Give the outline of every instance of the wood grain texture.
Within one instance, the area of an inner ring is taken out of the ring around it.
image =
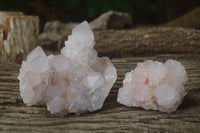
[[[200,42],[199,44],[200,36],[200,30],[182,28],[168,27],[155,27],[153,28],[142,28],[127,30],[106,30],[96,31],[94,32],[96,44],[95,47],[99,54],[100,55],[105,55],[114,58],[124,57],[144,54],[148,54],[161,53],[159,54],[167,53],[165,54],[172,53],[200,53]]]
[[[38,38],[39,30],[39,18],[36,16],[28,16],[24,15],[20,12],[0,12],[0,62],[14,62],[21,63],[21,62],[26,55],[35,47],[36,47]]]
[[[25,107],[19,94],[18,80],[17,80],[19,65],[5,64],[0,64],[0,132],[42,132],[51,132],[55,133],[60,132],[93,132],[97,133],[102,132],[116,132],[120,133],[125,132],[125,133],[140,132],[157,132],[174,132],[172,133],[179,132],[183,133],[194,132],[200,132],[200,54],[162,54],[162,55],[138,57],[134,57],[117,59],[113,59],[112,61],[116,67],[118,72],[118,78],[104,104],[103,108],[95,112],[77,116],[72,114],[62,118],[60,118],[50,114],[47,110],[45,106],[37,106]],[[176,112],[170,114],[149,110],[148,111],[141,108],[134,108],[136,107],[129,108],[119,104],[116,100],[118,91],[118,88],[122,86],[122,82],[125,73],[135,68],[136,64],[144,60],[149,59],[164,61],[170,58],[178,59],[186,68],[189,79],[186,85],[187,94],[183,102]]]

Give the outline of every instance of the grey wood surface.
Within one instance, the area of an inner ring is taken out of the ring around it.
[[[50,114],[47,110],[45,106],[34,106],[28,107],[24,105],[19,94],[19,83],[17,78],[20,65],[6,64],[0,64],[0,132],[49,132],[94,132],[116,132],[120,133],[124,132],[128,133],[137,132],[160,132],[187,133],[189,132],[196,133],[200,132],[200,54],[161,54],[159,55],[149,56],[112,59],[112,61],[116,67],[118,72],[118,78],[104,104],[102,109],[92,113],[89,113],[78,116],[72,114],[62,118],[60,118]],[[170,58],[176,59],[181,62],[186,68],[189,79],[185,87],[188,94],[186,96],[176,112],[168,114],[157,111],[147,110],[140,108],[133,107],[131,108],[121,105],[116,101],[118,90],[122,85],[122,81],[125,73],[135,68],[136,64],[144,60],[150,59],[164,61]]]

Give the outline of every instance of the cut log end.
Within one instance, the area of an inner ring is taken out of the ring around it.
[[[37,44],[38,37],[39,31],[39,18],[35,16],[26,16],[19,12],[0,12],[0,50],[1,48],[0,55],[0,61],[3,62],[14,62],[18,63],[22,62],[18,60],[23,60],[23,59]]]

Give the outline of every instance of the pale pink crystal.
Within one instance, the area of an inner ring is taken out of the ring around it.
[[[128,106],[142,107],[146,109],[151,109],[169,113],[175,111],[179,105],[182,101],[183,98],[186,94],[184,87],[185,82],[186,83],[187,79],[187,75],[185,69],[180,62],[170,59],[163,63],[156,61],[149,60],[145,61],[142,63],[138,63],[136,68],[133,71],[126,73],[125,78],[123,82],[123,87],[119,89],[119,91],[117,101],[122,104]]]
[[[28,105],[33,105],[39,103],[46,104],[49,111],[53,114],[57,114],[61,116],[70,113],[74,113],[78,114],[83,113],[89,111],[91,112],[102,108],[104,101],[108,94],[117,77],[116,70],[115,68],[108,58],[106,57],[101,58],[97,57],[97,53],[94,48],[95,43],[93,33],[86,21],[85,21],[74,28],[71,35],[68,37],[68,41],[65,42],[65,47],[61,51],[61,55],[51,55],[47,57],[41,47],[35,48],[28,56],[26,61],[23,61],[18,78],[20,81],[20,94],[23,99],[24,103]]]

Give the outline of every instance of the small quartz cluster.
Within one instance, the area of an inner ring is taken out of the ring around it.
[[[186,83],[187,79],[187,75],[185,69],[180,62],[176,61],[172,59],[170,59],[163,63],[157,61],[147,60],[142,63],[138,63],[136,68],[133,71],[126,73],[125,78],[123,81],[123,87],[119,89],[118,97],[117,101],[122,104],[128,106],[142,107],[145,109],[151,109],[169,113],[175,111],[179,105],[182,101],[183,98],[186,94],[184,87],[185,82]]]
[[[61,51],[61,55],[51,55],[47,56],[44,52],[40,46],[36,48],[27,56],[27,60],[23,61],[18,78],[20,81],[20,94],[23,99],[23,102],[30,106],[38,103],[42,104],[46,104],[49,111],[53,114],[63,116],[69,113],[73,113],[78,114],[90,111],[91,112],[102,108],[104,101],[108,94],[117,77],[116,70],[112,63],[110,62],[109,58],[105,57],[101,58],[97,57],[97,53],[94,48],[94,44],[95,45],[93,32],[86,21],[84,21],[72,30],[72,35],[68,36],[68,41],[65,42],[65,47]]]

